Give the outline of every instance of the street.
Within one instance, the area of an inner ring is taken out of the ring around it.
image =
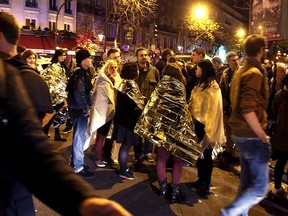
[[[88,149],[86,153],[85,163],[90,167],[90,171],[95,170],[95,178],[86,180],[93,185],[99,196],[111,199],[120,203],[134,215],[139,216],[155,216],[162,215],[168,216],[172,215],[183,216],[195,215],[200,216],[213,216],[219,215],[220,209],[232,201],[236,194],[239,180],[238,176],[231,172],[223,170],[214,166],[212,180],[212,194],[205,197],[200,196],[189,189],[192,182],[197,179],[197,171],[195,167],[184,167],[181,188],[186,196],[187,202],[182,204],[170,204],[168,199],[161,199],[158,195],[158,184],[155,167],[156,162],[149,162],[145,161],[143,164],[135,166],[131,162],[131,167],[135,172],[137,179],[133,181],[127,180],[122,180],[118,175],[118,170],[110,167],[107,164],[105,168],[98,168],[91,160],[92,152]],[[259,204],[253,207],[249,212],[249,216],[262,216],[275,215],[280,216],[288,215],[288,210],[269,201],[265,200]],[[72,132],[68,135],[62,135],[68,138],[68,142],[54,142],[52,138],[50,139],[64,155],[67,159],[70,157]],[[59,215],[40,202],[35,197],[35,206],[37,216],[55,216]],[[171,180],[171,170],[167,169],[169,183]],[[129,157],[132,159],[133,150]],[[51,138],[53,132],[51,128]]]

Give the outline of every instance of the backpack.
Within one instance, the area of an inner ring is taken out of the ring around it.
[[[80,77],[80,75],[81,71],[82,71],[80,67],[79,67],[75,68],[75,69],[68,81],[66,86],[66,90],[69,94],[73,94],[77,87],[77,83]]]

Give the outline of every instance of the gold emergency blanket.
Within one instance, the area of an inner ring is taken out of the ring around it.
[[[169,152],[195,166],[196,162],[201,153],[201,147],[194,131],[192,127],[192,121],[188,110],[188,106],[186,102],[185,90],[185,86],[175,78],[165,75],[159,83],[152,94],[150,99],[146,105],[135,127],[135,133],[147,139],[159,147],[163,147]]]
[[[129,80],[123,79],[118,88],[119,91],[123,93],[128,95],[128,97],[132,99],[137,105],[142,111],[144,107],[145,98],[146,97],[142,95],[139,88],[137,84],[134,80]]]

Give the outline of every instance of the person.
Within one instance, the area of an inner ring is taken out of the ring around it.
[[[212,61],[213,66],[216,71],[216,80],[219,85],[220,81],[220,80],[224,70],[227,68],[227,65],[224,65],[221,58],[218,56],[214,56],[216,57],[213,57],[211,61]]]
[[[288,122],[287,120],[288,116],[288,75],[286,75],[282,81],[283,88],[277,92],[273,100],[272,109],[276,122],[275,132],[271,142],[273,151],[272,155],[272,159],[276,161],[274,172],[274,187],[272,193],[280,196],[285,194],[284,188],[282,186],[282,179],[285,167],[287,163],[288,157],[288,144],[287,142],[288,138],[287,134]],[[288,194],[286,191],[286,197],[288,197],[287,194]]]
[[[43,78],[48,84],[50,90],[51,98],[53,106],[55,113],[49,121],[43,126],[43,130],[46,135],[50,138],[49,130],[51,125],[53,124],[55,133],[54,134],[54,141],[67,141],[67,139],[61,136],[60,132],[60,128],[59,128],[62,123],[58,117],[65,116],[67,120],[67,116],[66,103],[67,96],[67,92],[65,91],[67,82],[66,73],[66,67],[64,63],[66,56],[66,52],[61,49],[57,49],[54,54],[51,60],[51,65],[46,68],[42,73]]]
[[[42,66],[37,63],[38,59],[38,57],[36,53],[31,50],[25,50],[21,55],[22,60],[33,68],[37,70],[39,73],[43,70]]]
[[[121,78],[118,72],[118,63],[114,60],[109,59],[102,68],[96,81],[93,91],[92,101],[93,99],[92,108],[90,119],[90,124],[88,129],[89,135],[90,135],[86,141],[88,143],[92,143],[96,137],[94,148],[94,161],[97,167],[105,167],[107,162],[103,160],[103,147],[106,138],[110,130],[111,125],[115,114],[116,96],[117,91],[115,86],[119,85]]]
[[[200,145],[198,150],[195,145],[198,141],[192,127],[191,117],[188,110],[185,95],[185,83],[186,81],[178,65],[174,63],[168,63],[163,70],[163,76],[152,94],[139,119],[135,127],[134,131],[138,134],[150,140],[157,148],[157,158],[156,169],[160,190],[160,197],[166,197],[168,188],[166,170],[166,163],[169,153],[171,153],[173,158],[172,179],[172,191],[170,199],[172,203],[176,202],[180,203],[185,200],[185,195],[180,190],[180,186],[183,167],[183,159],[191,164],[195,163],[196,159],[200,154]]]
[[[171,49],[167,48],[165,49],[164,49],[162,53],[162,57],[155,65],[155,66],[159,72],[161,77],[163,76],[162,72],[167,63],[168,58],[175,55],[174,51]]]
[[[68,93],[68,101],[69,115],[71,119],[72,124],[74,128],[73,136],[72,149],[72,158],[71,165],[73,166],[75,173],[77,173],[83,177],[92,177],[95,175],[84,168],[84,146],[86,139],[86,133],[88,125],[88,120],[92,103],[91,93],[92,89],[91,79],[89,70],[91,66],[92,62],[91,56],[88,51],[83,49],[84,50],[79,50],[76,54],[76,61],[78,66],[68,81],[66,89]]]
[[[231,101],[232,113],[230,119],[230,123],[232,131],[233,139],[238,148],[241,168],[240,182],[237,195],[233,202],[221,210],[221,216],[247,215],[250,208],[261,201],[264,198],[268,191],[269,173],[270,143],[269,137],[265,134],[265,129],[267,125],[267,119],[266,108],[268,100],[268,86],[264,67],[261,65],[265,55],[265,38],[257,34],[253,34],[246,37],[244,41],[244,52],[246,56],[243,66],[238,69],[234,75],[231,85]]]
[[[186,100],[188,101],[190,98],[192,89],[193,89],[196,84],[197,80],[196,74],[197,64],[198,63],[204,59],[206,54],[204,49],[200,47],[193,49],[191,56],[192,58],[193,67],[189,67],[187,71],[188,71],[189,79],[187,80],[186,89]]]
[[[137,84],[134,80],[139,76],[137,65],[135,62],[128,62],[123,65],[121,72],[122,81],[119,86],[117,92],[117,96],[115,112],[114,121],[113,119],[114,125],[112,139],[121,144],[118,158],[120,169],[119,176],[124,179],[135,180],[136,178],[133,172],[128,166],[128,157],[129,151],[132,145],[138,145],[140,138],[137,134],[134,133],[134,128],[139,118],[144,107],[144,97],[141,93],[139,88]]]
[[[274,76],[273,67],[273,63],[268,59],[264,59],[263,64],[263,65],[267,72],[268,84],[269,88],[270,87],[272,80],[272,79]]]
[[[223,105],[224,121],[225,132],[227,140],[226,142],[224,151],[220,152],[218,156],[218,158],[222,158],[226,163],[230,164],[232,163],[239,162],[238,156],[238,152],[231,136],[231,128],[228,122],[230,118],[231,114],[230,92],[231,81],[236,70],[238,69],[239,65],[239,58],[237,53],[235,52],[228,52],[226,55],[226,60],[228,64],[228,68],[224,70],[222,75],[220,81],[219,85],[221,90],[222,96]]]
[[[197,63],[196,76],[198,80],[191,93],[191,96],[189,102],[189,110],[192,116],[196,134],[202,145],[202,155],[198,159],[196,164],[198,177],[197,181],[193,183],[191,190],[197,192],[201,195],[206,195],[210,193],[210,189],[213,166],[213,152],[219,152],[222,144],[226,141],[223,123],[223,112],[221,91],[215,78],[216,74],[212,64],[209,60],[205,59]]]
[[[1,60],[13,57],[17,54],[16,49],[20,34],[20,29],[15,17],[5,12],[0,12],[0,41],[1,45],[0,58],[0,111],[0,129],[1,137],[5,140],[9,140],[10,144],[4,144],[2,149],[5,153],[0,158],[0,215],[15,215],[15,211],[24,215],[35,215],[35,209],[23,201],[23,196],[18,196],[16,200],[11,200],[11,195],[19,190],[15,187],[15,183],[22,185],[44,203],[57,212],[62,215],[80,215],[84,216],[99,215],[132,215],[116,202],[97,197],[93,187],[74,173],[72,169],[68,166],[62,156],[49,141],[43,133],[33,105],[27,93],[19,71],[8,63]],[[40,181],[45,187],[39,186]],[[14,136],[10,136],[13,132]]]
[[[25,50],[24,49],[23,53],[19,53],[11,58],[4,60],[17,68],[21,75],[22,80],[33,103],[37,112],[37,115],[42,125],[43,120],[46,115],[46,113],[53,113],[53,108],[50,94],[49,89],[46,82],[44,80],[40,75],[40,72],[26,63],[22,61],[22,56],[25,52]],[[17,46],[17,52],[21,52],[23,49],[18,48],[20,46]],[[34,55],[36,53],[32,53],[28,49],[29,56],[31,55],[30,54]]]
[[[135,80],[139,87],[141,92],[145,98],[145,105],[150,98],[150,96],[156,87],[158,82],[160,81],[160,74],[158,70],[148,62],[148,54],[146,49],[142,47],[141,47],[136,50],[136,53],[137,63],[139,71],[139,75],[137,79]],[[151,162],[154,161],[153,151],[153,147],[152,143],[148,140],[144,138],[144,142],[142,142],[138,145],[134,147],[134,162],[139,163],[137,162],[141,162],[146,159],[146,160]]]

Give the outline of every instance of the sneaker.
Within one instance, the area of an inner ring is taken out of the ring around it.
[[[77,173],[79,175],[84,178],[93,178],[94,177],[94,173],[91,172],[85,169],[83,169]]]
[[[104,168],[105,166],[106,165],[104,161],[95,161],[95,163],[97,166],[98,167]]]
[[[124,179],[133,180],[137,179],[136,178],[134,174],[131,170],[127,169],[124,173],[120,173],[119,176]]]
[[[65,127],[63,131],[61,132],[64,134],[70,133],[72,131],[72,127]]]
[[[149,161],[150,162],[154,162],[155,160],[152,154],[150,153],[149,153],[145,156],[145,160]]]

